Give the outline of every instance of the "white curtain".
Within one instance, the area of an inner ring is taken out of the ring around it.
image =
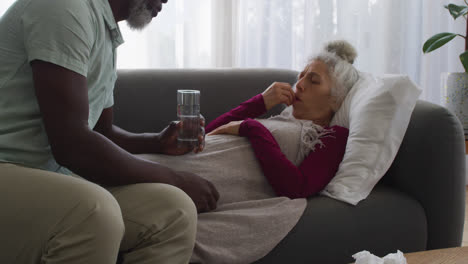
[[[8,8],[15,0],[1,0],[0,3],[0,18]]]
[[[164,6],[162,11],[147,28],[140,32],[130,31],[124,22],[119,23],[126,42],[119,49],[118,68],[200,68],[223,67],[268,67],[301,70],[309,57],[320,50],[325,42],[334,39],[343,38],[349,40],[357,49],[359,53],[356,65],[360,70],[377,74],[388,73],[408,74],[423,90],[422,99],[440,104],[440,73],[448,71],[464,71],[457,56],[464,50],[464,39],[458,38],[441,49],[426,55],[422,55],[422,44],[432,35],[442,32],[453,32],[465,35],[466,22],[462,17],[455,22],[443,6],[449,3],[464,4],[463,0],[267,0],[170,0]],[[14,0],[1,0],[0,5],[0,16],[13,1]]]
[[[124,68],[171,67],[183,68],[200,67],[268,67],[301,70],[309,57],[320,50],[325,42],[334,39],[343,38],[348,40],[358,49],[359,55],[356,65],[360,70],[377,74],[390,73],[406,74],[424,90],[421,98],[436,103],[440,103],[440,73],[447,71],[464,71],[457,56],[464,50],[464,39],[458,38],[441,49],[426,55],[422,55],[422,45],[432,35],[442,32],[452,32],[465,34],[465,21],[462,17],[455,22],[443,6],[449,3],[464,4],[463,0],[264,0],[169,0],[160,14],[147,29],[140,33],[130,32],[124,23],[120,24],[127,42],[119,50],[119,67]]]

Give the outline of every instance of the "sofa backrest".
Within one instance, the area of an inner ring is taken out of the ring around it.
[[[114,120],[115,124],[127,130],[134,132],[154,132],[159,131],[168,125],[170,121],[177,120],[176,110],[177,106],[176,94],[178,89],[191,89],[200,90],[201,96],[201,112],[208,123],[218,116],[231,109],[253,96],[262,92],[274,82],[287,82],[291,84],[295,82],[298,72],[290,70],[272,69],[205,69],[199,70],[181,69],[158,70],[119,70],[115,89]],[[267,115],[278,114],[285,106],[278,106],[267,113]]]

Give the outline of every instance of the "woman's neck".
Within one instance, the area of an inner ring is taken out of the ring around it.
[[[330,125],[331,119],[332,118],[315,118],[317,119],[312,119],[310,120],[314,122],[312,123],[319,125],[323,127],[328,127]]]
[[[331,109],[324,110],[324,109],[318,110],[320,109],[315,109],[317,110],[310,113],[306,116],[306,119],[309,120],[313,121],[314,123],[323,127],[328,127],[330,123],[334,113]]]

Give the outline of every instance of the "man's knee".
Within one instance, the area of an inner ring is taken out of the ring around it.
[[[73,256],[72,252],[80,252],[84,259],[94,260],[91,262],[87,262],[83,261],[83,263],[115,263],[115,261],[125,229],[121,212],[119,205],[115,199],[108,191],[97,185],[83,181],[73,181],[74,185],[69,185],[66,192],[62,189],[62,194],[54,206],[60,210],[52,211],[55,221],[49,223],[45,235],[46,245],[42,254],[41,258],[44,263],[48,262],[55,263],[58,258],[62,259],[63,263],[70,261]]]
[[[194,203],[192,200],[185,192],[178,188],[170,185],[160,184],[148,184],[148,188],[152,189],[152,194],[154,195],[153,200],[155,202],[154,206],[161,210],[162,207],[165,212],[163,214],[169,215],[173,217],[177,217],[179,221],[184,222],[180,224],[186,225],[189,228],[195,228],[197,220],[197,211]],[[157,202],[160,205],[156,205]]]
[[[132,263],[141,258],[142,253],[155,263],[188,263],[194,247],[197,223],[197,212],[194,204],[191,198],[183,191],[173,186],[164,184],[152,183],[145,183],[113,188],[110,189],[117,199],[121,207],[126,227],[126,233],[121,245],[121,249],[124,253],[125,262]]]
[[[119,245],[125,231],[125,227],[119,205],[115,198],[108,191],[97,185],[92,184],[88,184],[78,187],[79,197],[77,204],[73,209],[68,220],[68,227],[64,226],[66,228],[70,228],[72,226],[81,232],[87,233],[97,241]]]
[[[170,227],[171,232],[180,232],[186,234],[188,239],[195,236],[197,220],[197,210],[191,198],[184,192],[180,189],[170,185],[154,183],[146,183],[130,186],[125,192],[126,199],[132,199],[132,203],[122,207],[125,217],[135,222],[145,226],[149,226]],[[139,203],[137,206],[135,203]]]
[[[185,220],[188,228],[196,229],[197,217],[197,210],[195,205],[192,199],[184,192],[180,189],[172,186],[169,186],[172,188],[168,188],[167,193],[170,201],[169,203],[169,207],[176,212],[179,212],[182,216],[184,222]]]

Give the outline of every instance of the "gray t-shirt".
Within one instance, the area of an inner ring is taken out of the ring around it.
[[[94,129],[103,109],[113,106],[113,90],[116,78],[116,49],[123,41],[120,31],[107,0],[17,0],[0,19],[0,162],[7,162],[66,174],[70,174],[69,170],[57,164],[52,154],[35,94],[30,61],[41,60],[61,66],[86,77],[87,81],[89,106],[89,127]]]

